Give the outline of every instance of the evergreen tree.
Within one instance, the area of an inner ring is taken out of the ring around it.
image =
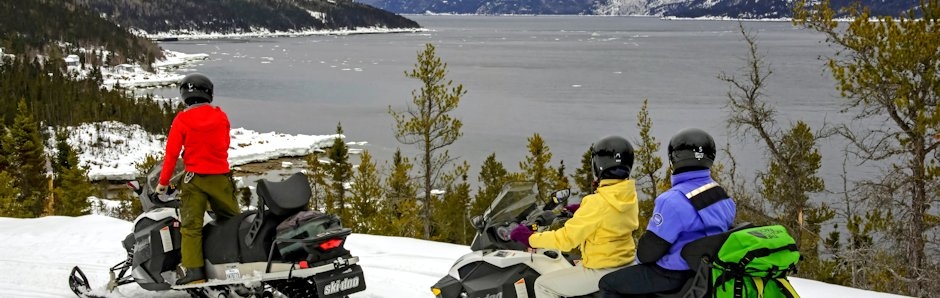
[[[18,205],[17,197],[19,192],[15,187],[13,176],[5,171],[0,170],[0,217],[24,217],[20,215],[21,209]]]
[[[88,198],[92,196],[96,193],[96,189],[89,181],[87,174],[87,170],[79,165],[78,155],[67,142],[68,136],[64,130],[58,133],[56,139],[56,147],[57,151],[53,168],[55,174],[54,185],[54,201],[53,214],[65,216],[77,216],[89,214],[91,207]]]
[[[351,192],[350,205],[351,208],[349,212],[351,220],[345,224],[358,233],[374,234],[382,229],[379,227],[388,223],[382,221],[379,215],[381,210],[379,203],[384,199],[384,191],[377,167],[372,160],[371,154],[367,151],[363,151],[361,155],[361,160],[354,174],[350,192]]]
[[[940,266],[935,254],[937,244],[930,245],[930,236],[940,223],[940,213],[932,207],[940,198],[937,188],[940,183],[940,165],[937,161],[940,149],[940,139],[935,137],[940,131],[940,108],[937,103],[940,94],[940,0],[923,0],[920,5],[897,18],[889,17],[872,18],[869,9],[857,5],[848,9],[848,15],[853,21],[841,26],[833,19],[835,14],[828,0],[809,2],[802,0],[794,4],[794,23],[825,34],[828,43],[837,49],[836,55],[828,58],[828,66],[845,101],[846,112],[855,112],[857,118],[870,120],[880,124],[877,128],[865,130],[844,128],[839,132],[850,141],[853,153],[866,162],[886,162],[884,175],[862,183],[868,191],[858,198],[869,198],[873,209],[889,210],[889,214],[904,219],[891,226],[884,236],[894,241],[887,251],[897,253],[904,268],[883,267],[896,275],[892,280],[906,286],[905,293],[917,296],[928,296],[940,290],[940,285],[933,281],[940,279],[940,272],[934,269]]]
[[[15,186],[19,191],[17,198],[17,207],[21,209],[19,213],[22,217],[37,217],[42,215],[46,200],[49,194],[49,179],[46,175],[46,159],[43,149],[43,144],[38,124],[34,119],[30,110],[26,105],[26,101],[21,99],[18,105],[18,111],[13,124],[9,129],[2,143],[7,154],[9,169],[16,169],[12,172]]]
[[[321,210],[326,211],[324,200],[325,200],[327,187],[326,178],[326,172],[328,165],[320,162],[318,153],[314,152],[306,156],[305,159],[307,166],[306,174],[310,183],[312,196],[310,203],[311,210]]]
[[[444,175],[442,182],[445,186],[444,193],[440,198],[432,201],[435,205],[433,209],[434,231],[433,240],[461,244],[469,244],[474,234],[474,230],[469,221],[470,199],[470,187],[467,175],[469,168],[469,164],[465,162],[463,164],[454,168],[453,172]]]
[[[435,53],[435,47],[431,44],[426,44],[424,51],[419,53],[413,70],[406,72],[406,76],[422,81],[422,89],[412,91],[412,103],[405,112],[395,112],[390,105],[388,111],[396,121],[395,137],[400,143],[418,146],[421,152],[418,160],[423,192],[423,200],[421,216],[424,226],[424,239],[430,238],[431,233],[430,211],[431,206],[428,202],[432,197],[431,192],[438,184],[440,173],[445,166],[453,161],[445,148],[455,142],[461,135],[462,122],[451,116],[465,92],[462,85],[453,86],[453,82],[446,79],[447,67]]]
[[[576,169],[574,177],[575,183],[581,195],[586,195],[594,193],[595,189],[594,183],[595,177],[594,177],[592,161],[593,144],[582,156],[581,165],[578,169]]]
[[[553,178],[554,182],[554,190],[561,190],[570,188],[570,182],[567,175],[565,173],[566,168],[564,162],[564,160],[560,160],[559,165]]]
[[[337,136],[334,141],[327,154],[331,161],[327,166],[327,172],[330,179],[329,189],[326,193],[325,204],[326,206],[325,211],[328,213],[335,213],[346,223],[350,218],[346,205],[347,194],[346,189],[346,185],[350,180],[353,174],[352,167],[349,161],[348,150],[342,137],[343,132],[341,123],[338,123],[336,132]]]
[[[481,185],[477,189],[476,195],[472,204],[470,217],[482,215],[485,210],[490,206],[503,187],[509,180],[509,174],[501,162],[497,161],[495,153],[491,153],[485,160],[481,167],[478,179]]]
[[[650,133],[652,126],[652,121],[649,115],[648,106],[648,100],[645,99],[640,111],[637,114],[637,127],[640,132],[640,141],[635,144],[635,159],[632,174],[633,178],[637,180],[638,190],[646,197],[639,200],[639,228],[634,235],[640,235],[645,231],[653,211],[655,199],[660,193],[660,186],[669,178],[659,173],[663,166],[662,158],[656,155],[660,147],[660,143]]]
[[[749,49],[744,76],[748,79],[741,80],[732,75],[721,73],[718,78],[731,85],[728,95],[728,106],[732,112],[728,120],[729,126],[736,129],[743,134],[753,132],[758,141],[762,142],[769,156],[769,169],[758,174],[761,179],[759,190],[764,199],[770,202],[778,215],[777,221],[786,226],[795,239],[805,260],[801,270],[803,274],[818,274],[818,269],[828,266],[819,259],[818,243],[822,240],[818,235],[819,227],[823,222],[832,219],[834,213],[824,204],[815,204],[810,202],[810,194],[824,191],[823,180],[817,176],[821,158],[816,147],[817,138],[810,130],[809,126],[799,120],[789,132],[783,132],[776,128],[775,109],[765,101],[763,91],[766,87],[767,79],[772,72],[767,67],[758,51],[756,38],[745,30],[742,24],[738,27]],[[810,233],[804,234],[807,229]]]
[[[555,181],[556,171],[549,165],[551,161],[552,155],[549,148],[539,134],[535,133],[532,137],[528,138],[528,149],[529,155],[525,157],[523,161],[518,164],[521,170],[520,174],[528,180],[533,181],[537,186],[539,199],[544,198],[556,184]]]
[[[393,156],[390,174],[385,183],[388,187],[386,199],[383,204],[383,213],[387,219],[389,231],[382,234],[416,238],[422,235],[423,222],[419,218],[420,209],[416,197],[416,185],[412,180],[410,172],[413,166],[407,158],[402,156],[400,149],[397,149]]]

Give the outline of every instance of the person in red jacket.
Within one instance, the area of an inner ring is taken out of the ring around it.
[[[183,78],[180,87],[180,94],[187,108],[176,115],[171,126],[167,141],[163,165],[156,193],[165,193],[170,183],[170,179],[182,150],[185,173],[180,184],[181,198],[180,214],[182,223],[181,231],[182,237],[181,243],[182,265],[185,275],[176,280],[177,285],[205,282],[204,261],[202,249],[202,232],[204,215],[208,203],[215,213],[217,219],[225,219],[237,215],[240,211],[235,196],[235,190],[228,161],[228,151],[230,143],[230,124],[227,116],[219,107],[211,105],[213,98],[213,84],[205,75],[193,73]]]

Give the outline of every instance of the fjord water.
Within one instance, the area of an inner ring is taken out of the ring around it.
[[[726,129],[728,84],[715,78],[720,72],[737,73],[745,66],[746,48],[735,21],[673,20],[638,17],[542,16],[409,16],[431,31],[418,33],[185,41],[160,44],[165,48],[188,53],[209,53],[210,60],[195,68],[215,80],[217,101],[229,114],[234,127],[299,134],[331,134],[340,121],[349,141],[369,141],[365,147],[382,163],[400,146],[410,157],[418,154],[413,146],[399,144],[393,136],[394,122],[387,109],[403,110],[411,100],[411,91],[420,87],[418,80],[405,77],[404,72],[413,68],[417,54],[427,42],[436,45],[438,54],[448,65],[448,77],[468,91],[453,114],[463,122],[463,136],[449,149],[452,155],[470,162],[473,182],[485,157],[493,152],[513,172],[526,153],[527,138],[538,132],[551,149],[555,161],[564,160],[569,173],[573,172],[590,143],[605,135],[620,134],[635,142],[639,137],[635,119],[644,99],[648,99],[654,135],[662,144],[660,155],[665,160],[665,146],[672,134],[683,127],[698,127],[711,132],[721,146],[728,143],[747,180],[754,179],[753,169],[764,166],[764,153],[751,137],[741,136]],[[778,125],[784,129],[799,119],[819,128],[823,122],[840,123],[852,118],[839,113],[841,101],[821,58],[832,54],[822,35],[792,26],[789,22],[744,22],[745,27],[757,35],[760,51],[774,72],[767,83],[766,99],[778,109]],[[840,189],[844,141],[824,140],[820,144],[824,158],[822,173],[830,188]],[[728,162],[727,154],[719,153],[718,160]]]

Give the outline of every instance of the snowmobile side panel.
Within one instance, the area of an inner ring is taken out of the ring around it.
[[[440,294],[437,295],[436,298],[458,298],[460,293],[464,289],[460,281],[449,275],[447,275],[440,279],[437,283],[432,286],[432,289],[436,289],[440,290]]]
[[[464,290],[469,298],[484,298],[491,297],[514,298],[528,298],[529,293],[534,293],[534,281],[540,274],[523,264],[516,265],[504,268],[500,268],[488,263],[481,262],[470,265],[472,267],[468,273],[467,277],[462,279]]]
[[[169,217],[154,221],[149,218],[141,218],[136,222],[134,236],[135,240],[132,265],[135,269],[131,272],[134,278],[144,289],[156,288],[165,289],[165,281],[161,273],[167,271],[174,270],[181,260],[180,247],[181,236],[178,223],[175,218]]]
[[[214,264],[234,263],[235,262],[243,261],[240,255],[241,246],[237,243],[241,226],[246,224],[250,225],[250,220],[245,219],[254,214],[253,210],[248,212],[244,212],[224,221],[216,221],[206,225],[203,229],[203,249],[205,258],[210,262]]]

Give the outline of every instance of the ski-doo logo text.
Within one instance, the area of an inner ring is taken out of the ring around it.
[[[503,297],[503,293],[501,292],[494,294],[486,294],[485,296],[479,297],[482,298],[501,298]]]
[[[331,282],[324,287],[324,295],[331,295],[339,292],[348,290],[359,286],[360,282],[360,277],[359,276],[351,278],[345,278],[341,280],[336,280]]]

